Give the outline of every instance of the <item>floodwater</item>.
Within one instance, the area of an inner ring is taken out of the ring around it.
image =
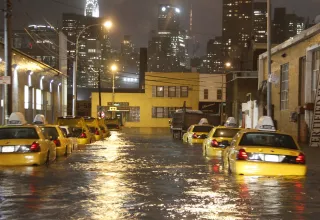
[[[172,139],[168,131],[161,129],[126,129],[120,132],[114,131],[107,140],[94,143],[76,151],[67,158],[59,159],[48,167],[44,166],[36,167],[0,167],[0,219],[81,219],[85,220],[92,219],[204,219],[320,219],[320,186],[319,167],[310,168],[305,178],[291,177],[258,177],[236,176],[224,174],[218,160],[212,161],[205,159],[202,155],[201,146],[191,146]]]

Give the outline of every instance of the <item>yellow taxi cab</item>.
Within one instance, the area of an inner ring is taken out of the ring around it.
[[[98,119],[93,117],[92,117],[87,116],[83,117],[85,122],[88,127],[90,131],[94,137],[96,141],[102,140],[104,138],[103,135],[102,131],[99,125]]]
[[[225,147],[228,146],[232,139],[241,129],[239,128],[230,127],[222,126],[217,126],[210,131],[207,138],[204,140],[202,145],[203,151],[203,155],[207,157],[222,157],[222,153]]]
[[[120,124],[118,119],[117,118],[115,119],[105,119],[105,123],[109,131],[119,131],[121,129]]]
[[[68,156],[66,155],[71,154],[73,146],[72,147],[72,142],[65,136],[58,125],[51,125],[46,123],[44,115],[40,114],[36,115],[33,123],[38,125],[41,129],[47,140],[48,139],[53,141],[53,142],[56,146],[56,153],[57,157],[64,156]]]
[[[71,133],[71,135],[69,136],[75,137],[77,138],[78,146],[83,146],[87,144],[93,143],[95,139],[94,137],[89,130],[83,118],[79,116],[67,116],[63,117],[59,117],[58,116],[56,125],[68,127],[68,128]]]
[[[227,147],[223,155],[224,170],[235,174],[248,175],[297,175],[301,176],[305,175],[307,170],[305,154],[301,150],[298,144],[291,135],[276,131],[272,120],[270,117],[264,116],[259,119],[256,129],[245,129],[238,133],[233,139],[230,146]]]
[[[184,134],[182,139],[184,143],[195,144],[202,144],[204,139],[207,138],[208,133],[210,132],[213,127],[213,126],[208,124],[207,122],[203,123],[200,122],[199,124],[195,124],[190,126],[185,134]]]
[[[46,163],[48,164],[56,159],[56,147],[54,143],[50,140],[45,137],[40,128],[36,125],[27,124],[23,114],[19,112],[15,112],[10,115],[9,120],[7,125],[0,127],[0,165],[41,165]]]
[[[103,138],[109,137],[111,134],[109,130],[104,122],[105,120],[103,118],[99,118],[98,121],[99,125],[103,135]]]

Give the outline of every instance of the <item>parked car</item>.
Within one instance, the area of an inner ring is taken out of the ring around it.
[[[43,134],[40,127],[36,125],[27,123],[23,114],[19,112],[13,112],[9,118],[8,125],[0,127],[0,165],[41,165],[46,163],[48,164],[56,159],[56,145]]]
[[[83,118],[78,116],[67,116],[63,117],[59,117],[57,118],[57,122],[56,124],[60,126],[68,126],[72,137],[76,137],[77,138],[78,146],[81,146],[92,143],[95,141],[95,138],[89,130]]]
[[[87,116],[83,117],[87,126],[94,137],[96,141],[102,140],[104,137],[103,138],[103,133],[99,125],[98,119],[93,117],[92,117]]]

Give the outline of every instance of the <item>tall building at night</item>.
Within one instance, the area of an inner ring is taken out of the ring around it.
[[[85,10],[84,15],[90,17],[99,17],[99,9],[98,0],[86,0]]]
[[[103,27],[98,25],[95,25],[82,32],[79,38],[78,47],[77,83],[78,87],[87,88],[98,88],[98,77],[99,71],[104,71],[106,64],[107,55],[110,48],[110,44],[108,32]],[[94,24],[98,24],[103,22],[101,18],[91,17],[75,14],[67,13],[63,13],[63,25],[62,30],[68,39],[68,43],[67,47],[69,56],[75,57],[76,47],[76,41],[79,34],[84,28]],[[73,61],[68,60],[68,76],[69,74],[68,83],[69,87],[72,86]]]
[[[122,67],[122,71],[124,72],[133,73],[138,73],[139,71],[139,52],[138,54],[135,50],[135,48],[130,35],[124,35],[124,38],[122,42],[121,43],[120,62]]]
[[[274,15],[272,35],[272,41],[277,44],[281,43],[298,34],[305,29],[304,18],[300,17],[295,14],[287,14],[286,12],[286,8],[275,8],[274,11]]]
[[[254,2],[253,5],[253,31],[254,41],[257,43],[267,43],[267,2]]]
[[[46,25],[33,24],[28,26],[25,30],[14,30],[12,35],[12,39],[13,47],[30,56],[38,60],[39,61],[43,62],[56,69],[59,69],[59,55],[60,43],[59,34],[52,26]],[[0,36],[0,41],[4,42],[4,40]],[[1,32],[1,36],[3,36],[4,32]],[[63,57],[63,59],[67,59],[67,57]]]
[[[246,57],[247,51],[251,41],[252,35],[252,29],[253,23],[252,19],[253,15],[253,0],[240,1],[228,0],[223,0],[223,19],[222,17],[223,24],[222,28],[223,46],[223,50],[225,58],[225,61],[231,61],[233,68],[240,70],[242,69],[243,62],[246,62]]]
[[[214,39],[210,39],[207,43],[207,48],[206,54],[203,58],[202,56],[200,67],[199,65],[198,70],[200,73],[219,73],[223,72],[223,67],[222,46],[222,37],[215,37]]]
[[[180,8],[170,5],[159,5],[158,12],[158,31],[151,31],[150,33],[148,49],[148,67],[149,71],[156,72],[181,72],[185,71],[188,65],[187,38],[186,31],[183,31],[180,26],[181,12]]]

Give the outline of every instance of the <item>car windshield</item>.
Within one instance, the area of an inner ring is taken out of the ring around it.
[[[101,131],[102,130],[104,130],[106,129],[102,126],[100,126]]]
[[[288,135],[273,133],[263,133],[259,132],[255,133],[244,133],[239,144],[241,146],[264,146],[281,148],[294,149],[298,149],[298,148],[294,141],[292,137]]]
[[[233,129],[223,128],[219,128],[218,130],[217,128],[213,135],[213,137],[219,137],[232,138],[241,130],[239,129]]]
[[[58,139],[59,134],[58,133],[57,129],[54,127],[41,127],[41,129],[43,133],[46,138],[47,139],[51,138],[55,140]]]
[[[193,132],[208,132],[206,133],[210,132],[211,128],[212,130],[212,126],[196,126],[193,128]]]
[[[14,127],[10,128],[0,128],[0,140],[9,139],[39,139],[39,137],[35,128],[19,127]]]

